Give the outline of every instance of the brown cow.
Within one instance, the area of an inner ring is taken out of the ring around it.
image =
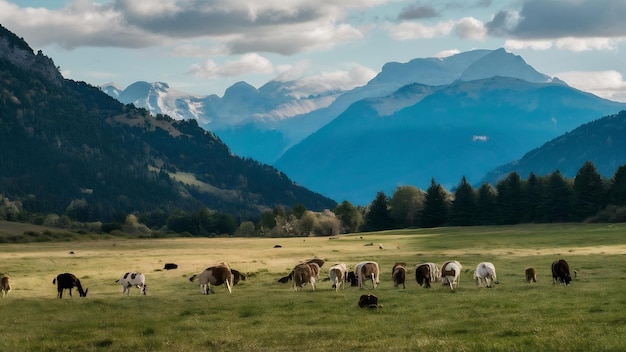
[[[525,274],[526,282],[529,283],[536,283],[537,281],[537,273],[535,268],[531,267],[525,269]]]
[[[0,289],[2,292],[2,296],[3,298],[7,296],[11,290],[10,278],[9,276],[5,276],[1,278],[0,285]]]
[[[321,268],[325,262],[323,259],[316,258],[312,258],[305,261],[300,264],[316,263],[320,268]],[[293,270],[286,276],[282,277],[277,281],[281,283],[286,283],[292,278],[293,274]],[[319,275],[319,270],[318,273]]]
[[[234,284],[234,278],[232,272],[228,263],[224,262],[220,262],[213,266],[206,269],[200,274],[191,276],[189,279],[192,283],[197,276],[199,279],[201,291],[205,294],[210,294],[210,285],[218,286],[224,284],[229,292],[232,293],[232,287]]]
[[[394,283],[394,287],[398,287],[401,283],[404,289],[405,288],[406,272],[406,263],[402,262],[398,262],[393,266],[392,271],[392,278]]]
[[[313,262],[307,263],[299,264],[293,269],[291,274],[291,278],[293,285],[293,291],[297,291],[308,283],[311,283],[312,289],[315,290],[316,279],[318,275],[320,270],[319,265]]]
[[[552,263],[552,270],[553,284],[560,282],[567,286],[571,281],[572,279],[570,274],[569,265],[567,261],[563,259],[558,260]]]
[[[354,271],[356,277],[357,277],[359,288],[363,288],[365,281],[371,279],[373,284],[373,288],[375,289],[379,283],[379,267],[377,263],[373,261],[364,261],[366,262],[361,262],[356,265]]]
[[[425,288],[431,288],[431,283],[436,282],[440,279],[440,270],[437,264],[433,263],[423,263],[421,264],[417,264],[415,268],[415,274],[417,283],[421,286]]]

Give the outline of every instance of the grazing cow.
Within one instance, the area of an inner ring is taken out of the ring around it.
[[[347,273],[347,282],[350,282],[350,285],[354,287],[357,286],[358,286],[358,281],[356,276],[354,272],[352,271],[351,271]]]
[[[229,293],[232,293],[232,288],[234,279],[229,264],[225,262],[221,262],[206,269],[199,275],[194,275],[190,277],[189,281],[193,282],[196,277],[198,277],[200,284],[201,292],[205,294],[209,294],[211,285],[219,286],[220,285],[225,284],[226,287]]]
[[[383,306],[378,304],[378,299],[375,295],[369,294],[365,295],[360,296],[358,304],[360,308],[383,308],[381,307]]]
[[[525,269],[525,274],[526,282],[529,283],[536,283],[537,281],[537,273],[535,268],[531,267]]]
[[[392,271],[392,278],[394,283],[394,287],[398,287],[401,283],[404,289],[405,288],[406,272],[406,263],[402,262],[398,262],[393,266]]]
[[[482,287],[483,283],[487,288],[491,288],[493,284],[499,284],[499,281],[497,279],[495,267],[492,263],[488,262],[480,262],[477,266],[474,272],[474,278],[477,286]]]
[[[145,277],[142,273],[132,272],[126,272],[121,278],[115,281],[121,285],[123,289],[122,293],[130,295],[130,288],[134,286],[141,290],[142,295],[146,295],[146,290],[147,286],[145,283]]]
[[[433,263],[424,263],[416,265],[415,270],[415,274],[417,283],[421,286],[425,288],[430,288],[432,282],[437,282],[440,278],[440,270],[437,264]]]
[[[340,263],[333,266],[329,269],[329,277],[332,284],[332,288],[336,291],[339,290],[343,283],[347,281],[347,265],[344,263]],[[345,284],[343,286],[345,289]]]
[[[301,264],[315,263],[317,264],[319,268],[321,268],[325,262],[323,259],[316,258],[312,258],[305,261]],[[286,283],[292,278],[293,274],[293,270],[286,276],[282,277],[277,281],[281,283]]]
[[[571,281],[572,279],[570,274],[569,265],[567,261],[563,259],[558,260],[552,263],[552,269],[553,285],[560,281],[562,283],[567,286]]]
[[[377,263],[373,261],[367,261],[358,263],[355,267],[354,273],[357,278],[359,288],[363,288],[365,280],[372,280],[373,288],[375,289],[379,283],[379,267]]]
[[[313,262],[305,263],[299,264],[295,266],[291,273],[291,278],[293,285],[292,287],[293,291],[298,291],[308,283],[311,283],[312,290],[315,290],[316,277],[316,271],[319,275],[319,265]]]
[[[72,296],[72,288],[76,287],[79,292],[80,297],[86,297],[87,293],[88,293],[88,289],[83,290],[80,280],[74,275],[70,273],[63,273],[58,275],[54,280],[53,278],[53,284],[57,284],[58,298],[62,298],[62,294],[64,289],[68,289],[70,297]]]
[[[441,273],[442,283],[445,285],[449,285],[450,289],[453,290],[456,288],[458,288],[460,275],[462,267],[458,261],[446,261],[441,267]]]
[[[3,298],[7,296],[11,290],[10,276],[4,276],[1,278],[0,285],[0,289],[2,292],[2,296]]]
[[[166,263],[164,266],[164,270],[168,270],[177,269],[178,267],[178,265],[174,263]]]

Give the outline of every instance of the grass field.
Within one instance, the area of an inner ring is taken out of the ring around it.
[[[11,276],[14,288],[8,297],[0,300],[0,351],[221,351],[344,351],[625,351],[626,344],[626,224],[552,224],[523,226],[420,229],[349,235],[336,238],[291,238],[285,239],[243,238],[112,239],[0,245],[0,273]],[[320,282],[316,291],[307,286],[301,292],[292,292],[290,285],[280,284],[277,279],[289,272],[298,261],[317,256],[326,260],[321,276],[325,278],[329,265],[342,261],[352,267],[361,260],[376,260],[381,266],[381,285],[375,290],[349,287],[336,294],[327,282]],[[416,264],[431,261],[440,264],[447,259],[457,259],[464,267],[456,293],[437,283],[429,290],[418,286],[411,271],[406,289],[392,287],[391,268],[396,261],[405,261],[412,270]],[[214,294],[202,295],[197,283],[189,282],[188,277],[221,260],[229,261],[232,267],[249,274],[249,279],[235,286],[231,295],[222,286],[213,288]],[[61,272],[73,272],[89,290],[89,296],[58,299],[52,279]],[[476,288],[471,276],[476,265],[483,260],[495,263],[500,284],[492,289]],[[141,296],[136,288],[130,296],[123,296],[116,281],[125,271],[142,271],[146,276],[148,296]],[[565,258],[579,274],[568,287],[552,284],[550,264],[558,258]],[[371,310],[357,308],[358,297],[367,291],[376,294],[384,308]],[[539,283],[530,285],[524,281],[524,269],[529,266],[537,267]],[[16,224],[0,223],[0,237],[24,230]],[[161,270],[166,262],[178,263],[178,270]]]

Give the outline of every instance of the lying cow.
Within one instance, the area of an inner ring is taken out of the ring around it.
[[[567,261],[563,259],[553,262],[551,268],[552,270],[553,284],[560,282],[567,286],[571,281],[572,279],[570,274],[569,265]]]
[[[378,299],[375,295],[369,294],[365,295],[361,295],[359,299],[358,306],[361,308],[383,308],[381,307],[383,306],[378,304]]]

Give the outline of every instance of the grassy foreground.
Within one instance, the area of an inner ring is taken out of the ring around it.
[[[258,351],[331,350],[374,351],[625,351],[626,345],[626,224],[556,225],[422,229],[360,234],[331,238],[249,239],[112,239],[48,243],[0,244],[0,274],[12,276],[13,290],[8,297],[0,300],[0,351],[202,351],[209,350]],[[374,291],[349,287],[336,294],[327,282],[320,282],[315,292],[309,287],[292,293],[291,286],[276,282],[299,261],[318,256],[326,260],[321,276],[326,277],[328,267],[337,262],[345,262],[351,267],[361,260],[376,260],[381,266],[381,285]],[[392,287],[391,268],[396,261],[406,261],[412,270],[417,263],[433,261],[439,264],[448,259],[458,259],[464,267],[458,291],[452,292],[439,284],[428,290],[418,286],[411,271],[406,289]],[[214,287],[215,294],[202,295],[197,284],[188,281],[189,276],[220,260],[230,261],[232,267],[249,274],[249,279],[236,286],[230,295],[224,287]],[[65,271],[75,273],[89,290],[89,296],[58,299],[52,280],[57,274]],[[144,297],[135,289],[130,296],[122,296],[120,286],[114,282],[126,271],[141,271],[146,275],[148,295]],[[492,289],[475,287],[471,275],[480,261],[491,261],[496,265],[500,285]],[[558,258],[565,258],[578,273],[571,286],[552,285],[550,263]],[[365,310],[357,308],[358,296],[370,291],[378,296],[383,309]],[[524,281],[524,269],[529,266],[537,267],[539,283],[530,285]],[[178,270],[162,271],[165,262],[178,263]]]

